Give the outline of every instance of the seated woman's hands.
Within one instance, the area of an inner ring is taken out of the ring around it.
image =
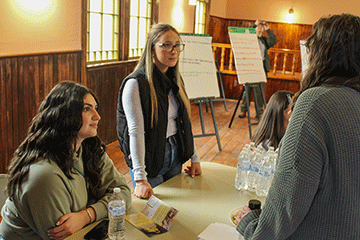
[[[134,191],[134,195],[139,198],[150,198],[154,193],[152,188],[150,184],[145,180],[138,180],[134,182],[136,182],[136,186]]]
[[[48,235],[53,239],[64,239],[68,237],[81,229],[86,225],[90,223],[91,221],[88,214],[86,210],[82,210],[82,211],[74,213],[69,213],[62,216],[58,221],[55,227],[48,230]],[[92,208],[88,208],[94,213],[91,215],[95,216],[95,212]]]
[[[244,206],[237,214],[237,217],[235,219],[237,223],[238,225],[240,221],[250,212],[251,212],[251,210],[248,206]]]

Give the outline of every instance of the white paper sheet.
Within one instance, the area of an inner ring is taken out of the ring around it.
[[[198,237],[202,240],[221,240],[225,239],[230,240],[243,240],[243,237],[236,231],[235,227],[227,225],[228,224],[218,223],[211,223],[203,232],[198,235]]]

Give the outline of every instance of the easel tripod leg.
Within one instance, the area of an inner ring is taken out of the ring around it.
[[[241,92],[236,106],[230,122],[229,124],[229,128],[231,128],[232,123],[235,116],[241,100],[244,92],[244,88],[246,87],[243,87]]]
[[[214,125],[216,137],[217,139],[219,151],[222,151],[222,149],[219,135],[216,121],[215,116],[212,100],[210,97],[209,101],[211,109],[212,117]]]

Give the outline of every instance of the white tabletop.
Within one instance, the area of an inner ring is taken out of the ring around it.
[[[164,239],[169,240],[174,239],[179,240],[183,239],[189,240],[193,239],[198,240],[198,236],[209,224],[217,222],[231,225],[229,214],[235,208],[247,205],[250,199],[259,199],[264,204],[265,198],[259,197],[254,193],[246,191],[239,191],[235,189],[234,184],[236,172],[236,168],[224,165],[208,162],[201,162],[201,165],[203,174],[192,178],[186,174],[182,173],[155,188],[154,189],[155,196],[179,211],[174,220],[169,231],[165,233],[149,238],[126,221],[126,239],[154,239],[152,240]],[[85,233],[95,226],[95,222],[93,224],[66,239],[82,239]],[[133,202],[134,209],[141,211],[148,200],[135,199]]]

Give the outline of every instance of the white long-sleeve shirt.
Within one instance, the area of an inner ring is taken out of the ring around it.
[[[125,114],[129,132],[130,150],[133,167],[134,181],[141,180],[146,180],[145,161],[145,137],[144,124],[143,113],[140,98],[139,87],[136,79],[128,79],[124,87],[122,98],[123,106]],[[177,133],[176,120],[178,111],[178,107],[173,94],[172,90],[170,90],[169,95],[168,121],[167,128],[167,132],[166,137],[172,136]],[[191,158],[191,162],[200,162],[200,158],[194,143],[194,153]]]

